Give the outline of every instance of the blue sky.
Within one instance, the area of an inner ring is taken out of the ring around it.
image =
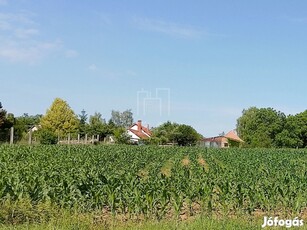
[[[89,115],[99,111],[106,119],[110,119],[111,109],[118,110],[132,109],[135,120],[140,119],[154,127],[168,120],[191,125],[205,136],[217,135],[235,128],[236,120],[244,109],[252,106],[263,107],[271,107],[289,114],[305,111],[307,102],[306,84],[307,64],[307,2],[303,0],[227,1],[211,1],[197,0],[193,1],[165,0],[146,1],[136,0],[99,1],[25,0],[0,0],[0,100],[6,110],[18,116],[24,113],[35,114],[44,114],[56,96],[66,100],[77,114],[84,108]]]

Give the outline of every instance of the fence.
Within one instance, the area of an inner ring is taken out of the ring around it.
[[[98,135],[93,135],[89,137],[88,133],[83,136],[85,137],[81,137],[80,133],[79,135],[78,133],[76,138],[74,138],[72,134],[68,134],[66,138],[58,138],[58,144],[92,144],[96,143],[100,141],[100,136]]]
[[[79,134],[67,134],[67,136],[65,137],[58,137],[57,145],[58,144],[94,144],[99,142],[100,140],[100,136],[98,135],[91,135],[91,136],[87,134],[83,135]],[[30,129],[26,136],[25,135],[26,140],[21,141],[22,143],[32,145],[32,144],[36,144],[39,142],[35,136],[33,135],[33,131]],[[6,141],[3,142],[12,145],[16,143],[16,139],[14,137],[14,127],[11,127],[8,132],[8,137]],[[105,142],[105,138],[103,141]]]

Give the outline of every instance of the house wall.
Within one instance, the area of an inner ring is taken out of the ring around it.
[[[227,148],[229,147],[228,140],[227,138],[221,138],[223,139],[212,141],[205,141],[204,145],[205,147],[220,148]]]
[[[128,129],[127,134],[131,136],[131,140],[133,140],[138,141],[140,138],[129,130]]]
[[[228,143],[228,139],[226,138],[222,138],[222,139],[220,147],[223,148],[228,148],[229,147]]]
[[[137,125],[133,125],[130,129],[138,131],[136,130],[138,130],[138,126]]]

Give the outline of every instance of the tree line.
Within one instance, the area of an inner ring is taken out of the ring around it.
[[[133,125],[133,114],[130,108],[122,112],[113,110],[111,112],[111,117],[107,122],[103,117],[101,113],[97,112],[89,116],[84,109],[80,114],[76,114],[70,107],[67,102],[59,98],[56,98],[44,115],[38,115],[30,116],[26,113],[19,117],[14,118],[12,114],[8,115],[5,110],[1,109],[2,113],[0,117],[0,121],[5,121],[0,127],[3,134],[1,140],[4,141],[8,141],[9,137],[9,128],[14,126],[14,141],[21,141],[28,133],[30,128],[38,127],[38,131],[32,134],[39,138],[41,144],[56,144],[60,138],[67,137],[68,134],[79,134],[82,139],[87,135],[99,135],[100,142],[110,135],[117,143],[124,144],[130,144],[130,137],[127,133],[127,128]],[[151,138],[140,141],[144,144],[173,144],[185,146],[188,145],[195,145],[202,137],[194,128],[188,125],[173,123],[169,121],[157,127],[151,128],[152,134]]]
[[[240,137],[246,142],[243,144],[247,147],[271,147],[282,148],[280,147],[289,148],[307,148],[307,110],[304,111],[295,115],[286,115],[282,112],[276,110],[272,108],[263,108],[251,107],[251,108],[243,110],[242,115],[237,121],[237,131]]]
[[[100,112],[96,112],[92,115],[88,116],[85,110],[82,110],[80,114],[76,114],[70,107],[67,102],[59,98],[56,98],[48,110],[45,115],[38,115],[30,116],[26,113],[19,117],[15,117],[11,114],[4,110],[1,104],[0,115],[0,142],[7,142],[9,139],[9,129],[14,125],[14,142],[22,141],[28,133],[30,129],[36,126],[39,130],[33,134],[39,139],[42,144],[55,144],[59,140],[57,139],[67,137],[68,134],[80,134],[83,139],[86,134],[90,135],[99,135],[101,141],[102,140],[109,135],[113,135],[118,143],[123,143],[128,141],[128,137],[125,132],[126,128],[132,125],[133,121],[133,114],[129,109],[122,112],[113,110],[111,113],[111,118],[107,123]]]
[[[40,139],[42,144],[52,144],[57,143],[59,137],[67,137],[68,134],[80,134],[81,138],[84,138],[86,134],[91,135],[99,135],[100,141],[111,135],[117,143],[129,143],[130,138],[127,134],[127,128],[133,124],[133,114],[129,108],[123,112],[112,110],[111,114],[111,118],[107,121],[103,118],[101,113],[97,112],[89,116],[84,109],[80,114],[75,114],[66,101],[56,98],[48,110],[45,115],[29,115],[25,113],[21,116],[15,118],[13,114],[7,112],[2,106],[0,101],[0,142],[4,142],[9,140],[9,129],[14,125],[14,141],[20,141],[25,137],[31,127],[39,126],[39,131],[34,133]],[[251,107],[242,111],[242,115],[237,120],[237,133],[244,141],[244,147],[273,147],[280,148],[284,147],[293,148],[307,148],[307,110],[295,115],[287,115],[272,108],[263,108]],[[159,126],[151,128],[152,134],[151,138],[142,141],[145,144],[173,144],[185,146],[195,145],[204,138],[191,126],[184,124],[179,124],[168,121]]]

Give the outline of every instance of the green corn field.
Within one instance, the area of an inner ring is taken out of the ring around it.
[[[26,199],[35,204],[42,202],[50,202],[62,208],[77,208],[85,212],[100,210],[113,215],[122,214],[156,218],[160,219],[168,215],[177,216],[184,214],[191,215],[198,213],[219,213],[225,215],[239,213],[251,214],[256,211],[267,212],[301,213],[307,208],[307,149],[292,150],[288,149],[209,149],[199,148],[107,145],[95,146],[13,146],[1,145],[0,150],[0,202],[15,201]]]

